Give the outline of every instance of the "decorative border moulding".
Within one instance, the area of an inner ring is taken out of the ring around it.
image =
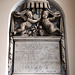
[[[25,37],[21,36],[23,37],[20,36],[16,37],[18,36],[14,36],[13,39],[16,41],[27,41],[25,40],[30,41],[30,40],[41,41],[60,41],[61,37],[51,36],[53,37],[49,36],[51,37]]]

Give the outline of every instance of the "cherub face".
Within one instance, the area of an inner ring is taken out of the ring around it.
[[[27,13],[28,18],[32,18],[32,13],[33,12],[29,11]]]
[[[48,11],[44,11],[43,14],[43,18],[47,18],[48,16]]]

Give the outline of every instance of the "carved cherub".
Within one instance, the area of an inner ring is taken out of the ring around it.
[[[52,18],[48,18],[48,16],[50,12],[48,10],[44,10],[46,11],[43,11],[42,16],[42,23],[43,25],[46,29],[48,33],[53,33],[57,31],[59,32],[59,28],[55,28],[53,23],[51,21],[55,19],[55,18],[60,16],[59,13],[60,12],[56,12],[54,13]]]
[[[26,22],[24,22],[20,24],[20,28],[15,31],[14,30],[14,35],[18,34],[16,33],[21,33],[22,34],[26,33],[26,29],[27,29],[31,28],[33,23],[36,23],[40,21],[40,19],[34,20],[32,19],[32,15],[33,16],[31,11],[26,11],[26,14],[27,18],[25,17],[26,18]],[[23,16],[23,18],[24,18],[24,17]]]

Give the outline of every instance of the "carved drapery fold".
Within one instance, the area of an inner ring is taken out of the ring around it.
[[[34,7],[39,8],[50,8],[50,5],[48,1],[44,0],[39,0],[41,1],[37,0],[27,0],[24,5],[24,9],[27,8],[36,8]]]

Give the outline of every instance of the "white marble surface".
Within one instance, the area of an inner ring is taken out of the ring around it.
[[[60,63],[60,53],[59,46],[59,42],[44,41],[16,41],[15,44],[15,50],[14,65],[14,73],[18,73],[20,74],[24,73],[22,74],[27,73],[40,73],[38,74],[42,73],[40,74],[45,73],[55,73],[53,74],[49,74],[52,75],[60,75],[62,74],[58,74],[56,73],[61,73],[61,71],[60,66],[61,68]]]

